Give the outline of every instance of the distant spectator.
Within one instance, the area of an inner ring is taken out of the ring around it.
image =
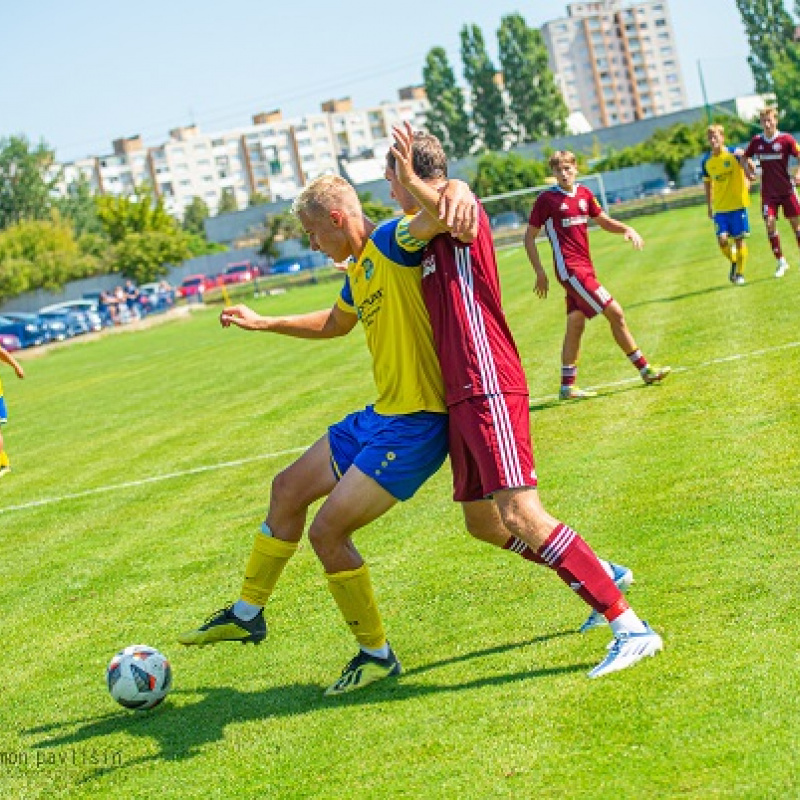
[[[110,324],[114,325],[118,324],[119,316],[116,301],[112,294],[105,290],[102,290],[98,298],[98,310],[104,325]]]
[[[125,285],[125,298],[128,310],[132,318],[137,319],[142,316],[141,294],[138,288],[130,278]]]
[[[167,280],[164,279],[159,282],[159,303],[161,307],[168,309],[174,305],[175,293],[173,288]]]

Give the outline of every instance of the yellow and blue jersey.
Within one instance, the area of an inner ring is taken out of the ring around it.
[[[3,394],[2,381],[0,381],[0,424],[4,424],[7,420],[7,412]]]
[[[702,163],[703,177],[704,181],[711,184],[711,193],[712,213],[715,214],[733,211],[748,207],[750,202],[748,183],[733,148],[726,148],[717,156],[707,153]]]
[[[373,374],[378,393],[375,408],[376,413],[387,415],[407,414],[422,411],[445,412],[444,392],[440,366],[435,352],[431,327],[421,290],[422,254],[427,242],[416,239],[409,234],[409,217],[384,222],[373,232],[358,261],[349,265],[344,286],[338,299],[338,306],[347,313],[356,313],[362,324],[373,363]]]

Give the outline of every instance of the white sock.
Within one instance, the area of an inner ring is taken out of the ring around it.
[[[361,650],[372,656],[384,659],[388,658],[389,654],[389,646],[387,642],[380,648],[375,649],[373,648],[367,648],[361,645]]]
[[[615,619],[609,623],[615,636],[620,633],[644,633],[646,629],[643,623],[632,609],[628,609]]]
[[[250,621],[256,617],[262,609],[262,606],[255,605],[243,600],[237,600],[233,606],[233,612],[235,616],[244,621]]]

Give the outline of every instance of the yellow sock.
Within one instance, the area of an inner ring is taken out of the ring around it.
[[[271,595],[278,580],[288,560],[298,549],[298,543],[287,542],[259,533],[255,538],[252,551],[245,570],[245,577],[241,592],[241,599],[254,605],[264,606]]]
[[[0,467],[10,467],[10,462],[8,456],[5,450],[0,450]]]
[[[385,632],[375,599],[367,566],[365,562],[359,569],[331,574],[326,574],[329,589],[351,631],[355,636],[360,645],[372,649],[378,649],[386,644]]]
[[[736,262],[737,265],[736,270],[736,275],[743,275],[749,253],[748,252],[747,242],[743,241],[739,243]]]

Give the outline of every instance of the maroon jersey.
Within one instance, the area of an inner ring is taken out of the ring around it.
[[[758,159],[761,166],[761,195],[764,202],[778,201],[795,192],[788,166],[790,157],[800,158],[800,150],[797,142],[790,134],[777,132],[772,139],[766,139],[763,134],[756,135],[749,143],[744,153],[745,157]]]
[[[588,220],[602,214],[602,207],[589,189],[578,183],[571,194],[556,186],[541,193],[536,200],[530,215],[529,223],[532,227],[544,229],[552,247],[556,277],[561,283],[565,283],[571,275],[588,271],[593,272],[588,239]]]
[[[479,225],[476,239],[468,245],[447,234],[439,234],[426,246],[422,264],[422,286],[424,299],[431,321],[435,345],[443,373],[447,405],[453,405],[470,397],[495,395],[501,393],[528,393],[527,384],[517,349],[502,309],[498,271],[489,221],[483,207],[478,204]]]

